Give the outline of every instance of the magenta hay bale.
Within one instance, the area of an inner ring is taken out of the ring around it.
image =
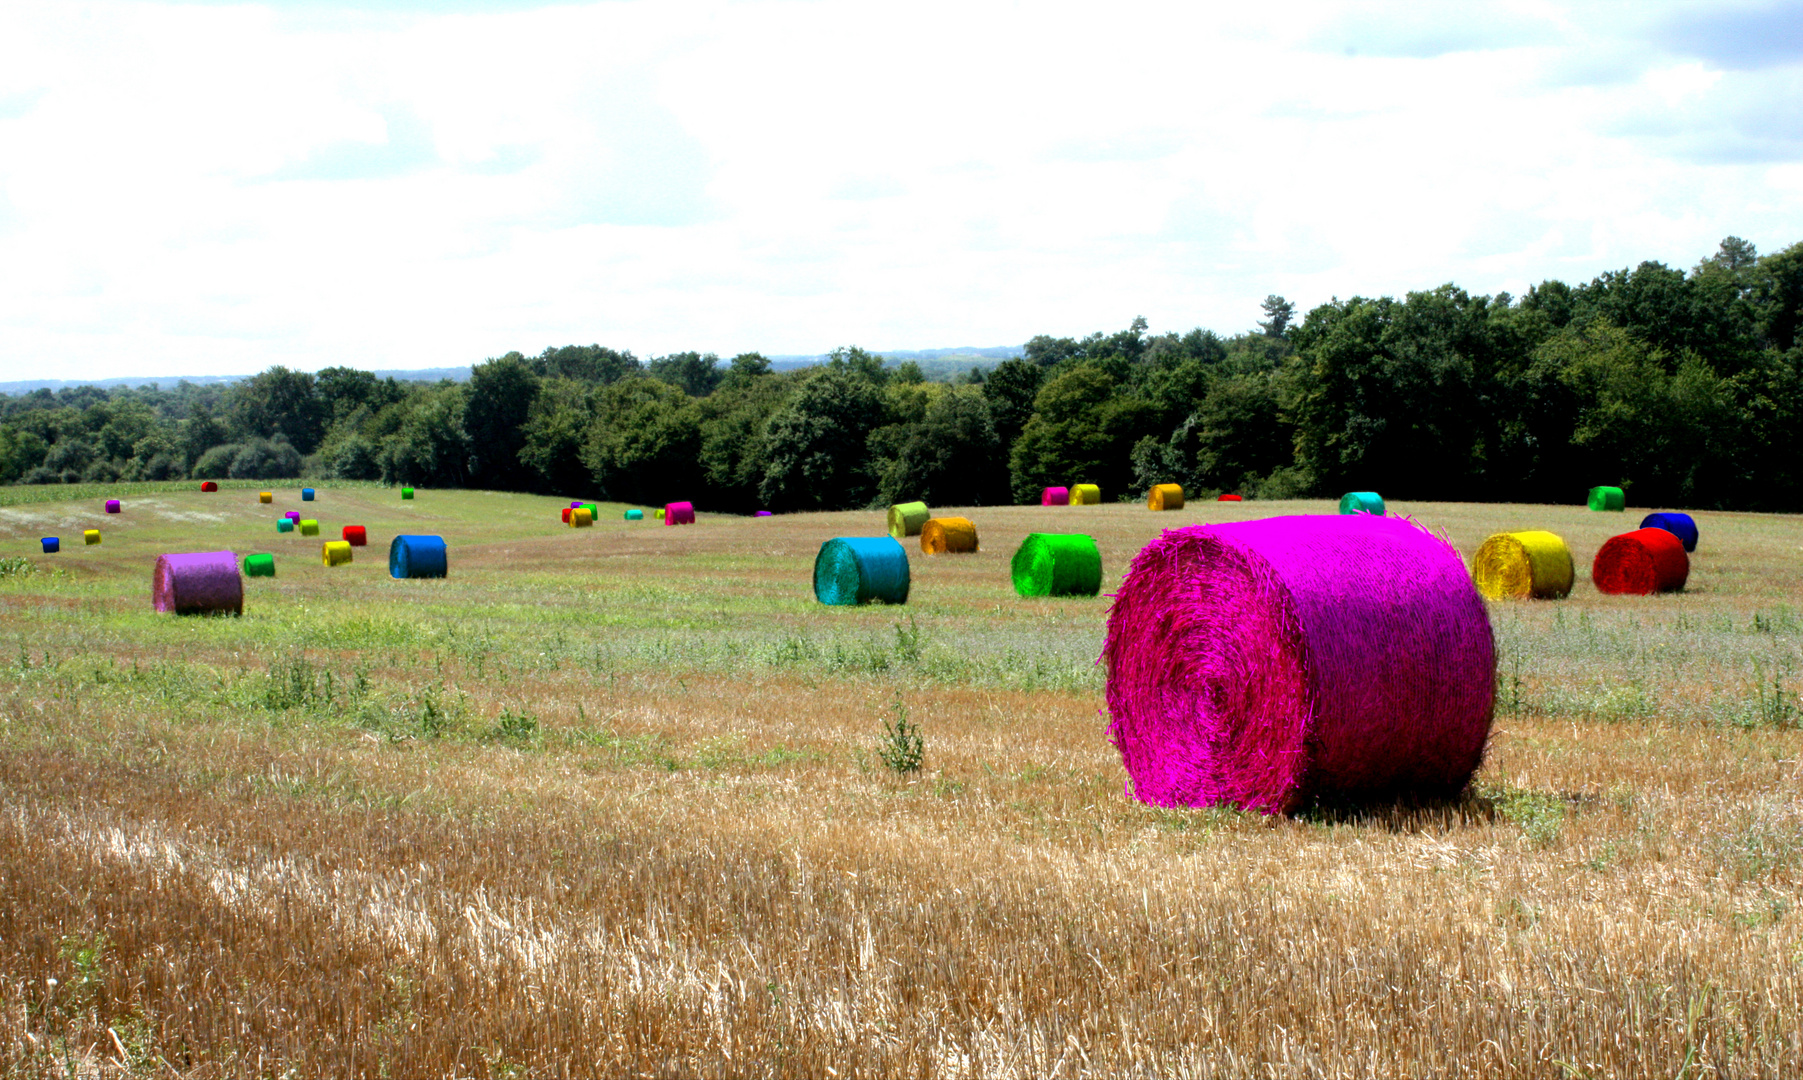
[[[1140,801],[1167,806],[1229,805],[1271,813],[1291,812],[1317,801],[1450,796],[1462,789],[1482,759],[1494,706],[1495,648],[1486,609],[1457,551],[1409,520],[1359,514],[1298,516],[1192,526],[1166,532],[1137,555],[1111,609],[1104,651],[1110,731]]]
[[[667,503],[662,516],[666,525],[694,524],[695,520],[695,511],[689,501]]]
[[[116,514],[121,513],[122,508],[120,500],[115,499],[105,501],[105,512],[109,514]]]
[[[1042,489],[1041,506],[1066,506],[1070,504],[1070,492],[1067,487],[1059,486],[1049,486]]]
[[[153,572],[153,607],[156,612],[182,614],[243,614],[243,581],[237,558],[230,550],[198,553],[165,554],[158,557]]]
[[[286,511],[283,516],[293,522],[298,523],[301,519],[301,515],[298,511],[294,511]]]
[[[771,517],[774,514],[768,510],[759,510],[754,513],[754,517],[759,518]]]

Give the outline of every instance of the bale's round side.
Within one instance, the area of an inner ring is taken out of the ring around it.
[[[353,559],[352,545],[345,541],[326,541],[322,546],[322,565],[329,567],[334,567],[351,563]]]
[[[931,516],[928,506],[923,502],[917,501],[890,505],[887,512],[887,530],[891,537],[899,541],[911,536],[919,535],[925,523]]]
[[[643,520],[644,514],[643,510],[638,508],[634,508],[624,511],[623,520],[634,521]]]
[[[342,527],[341,538],[352,546],[367,546],[367,531],[365,526],[357,525],[347,525]]]
[[[60,538],[56,537],[43,537],[41,540],[42,551],[46,554],[60,552]]]
[[[1660,512],[1647,515],[1640,524],[1641,528],[1662,528],[1678,537],[1687,553],[1695,552],[1699,539],[1699,531],[1694,519],[1688,514],[1673,512]]]
[[[1688,578],[1689,560],[1680,538],[1661,528],[1644,528],[1610,538],[1599,550],[1593,562],[1593,583],[1600,592],[1616,595],[1643,595],[1683,590]]]
[[[1588,508],[1593,511],[1625,511],[1625,493],[1620,487],[1599,486],[1591,488],[1587,497]]]
[[[153,570],[152,596],[153,608],[157,612],[181,614],[243,614],[243,582],[236,557],[229,550],[213,552],[166,554],[159,556]]]
[[[1025,597],[1056,596],[1096,596],[1100,590],[1102,571],[1101,557],[1096,542],[1088,535],[1032,533],[1027,536],[1011,559],[1011,577],[1018,595]]]
[[[1452,796],[1463,788],[1480,762],[1494,711],[1495,648],[1486,610],[1456,550],[1408,521],[1370,516],[1311,515],[1193,526],[1164,533],[1137,555],[1110,610],[1104,653],[1110,733],[1131,779],[1130,793],[1144,802],[1169,806],[1229,805],[1272,813],[1295,811],[1318,799]]]
[[[593,518],[590,510],[586,507],[580,507],[570,511],[569,523],[571,527],[580,528],[590,527],[593,523]]]
[[[828,540],[819,550],[814,568],[814,590],[818,602],[830,605],[851,605],[875,602],[898,604],[907,602],[911,581],[910,568],[905,549],[893,536],[878,537],[841,537]]]
[[[216,482],[212,481],[204,481],[201,486],[200,490],[204,493],[212,493],[218,491],[218,486]]]
[[[403,534],[395,537],[391,542],[389,557],[390,576],[397,579],[422,578],[442,578],[447,576],[448,564],[446,544],[442,537],[434,535],[413,535]]]
[[[667,503],[662,516],[667,525],[693,524],[696,519],[692,503],[686,501]]]
[[[1238,502],[1243,501],[1243,496],[1233,493],[1222,493],[1217,497],[1217,501],[1224,502]]]
[[[1042,489],[1041,506],[1065,506],[1070,504],[1070,492],[1068,488],[1060,486],[1049,486]]]
[[[967,553],[979,551],[977,530],[973,522],[963,517],[930,518],[919,531],[921,550],[927,554]]]
[[[101,544],[102,540],[100,531],[95,529],[84,530],[83,536],[84,544],[89,546]]]
[[[1153,511],[1178,510],[1184,507],[1184,493],[1180,484],[1158,484],[1151,488],[1148,498],[1148,508]]]
[[[1494,534],[1483,543],[1471,558],[1471,574],[1480,593],[1491,599],[1561,599],[1569,594],[1576,576],[1570,549],[1558,535],[1542,530]]]
[[[300,519],[298,522],[298,527],[302,536],[314,536],[318,535],[319,526],[317,520],[313,519]]]
[[[1339,505],[1339,513],[1345,515],[1364,513],[1380,516],[1385,515],[1385,504],[1383,498],[1377,492],[1349,492],[1342,496]]]
[[[1093,484],[1075,484],[1070,487],[1070,505],[1099,505],[1101,501],[1101,494],[1099,485]]]
[[[276,524],[279,533],[285,533],[292,532],[295,527],[295,520],[288,517],[277,518]]]
[[[246,577],[275,577],[275,564],[273,554],[265,553],[246,555],[243,561],[243,571]]]

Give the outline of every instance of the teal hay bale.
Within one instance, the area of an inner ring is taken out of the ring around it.
[[[1384,499],[1377,492],[1349,492],[1342,496],[1339,505],[1339,514],[1369,513],[1381,517],[1386,513]]]
[[[1606,486],[1598,486],[1590,489],[1587,498],[1588,510],[1600,512],[1616,512],[1625,511],[1625,492],[1620,487]]]
[[[843,606],[871,603],[903,604],[907,602],[911,584],[909,563],[905,547],[892,536],[877,537],[840,537],[826,541],[818,552],[814,568],[814,589],[817,600],[826,605]]]
[[[644,511],[639,508],[631,508],[624,512],[623,519],[629,521],[639,521],[644,519]]]
[[[389,556],[389,568],[391,577],[398,579],[446,577],[448,568],[446,543],[442,537],[434,535],[413,535],[403,534],[395,537],[391,542]]]
[[[1101,591],[1102,561],[1097,544],[1092,537],[1080,534],[1030,533],[1011,559],[1011,576],[1017,593],[1024,597],[1061,596],[1095,596]]]
[[[246,555],[243,561],[243,571],[246,577],[269,577],[273,578],[276,574],[273,554],[265,553]]]
[[[316,496],[315,489],[309,488],[302,488],[301,493],[302,501],[314,501]]]
[[[277,528],[279,533],[288,533],[294,531],[296,524],[296,519],[285,516],[276,520]]]

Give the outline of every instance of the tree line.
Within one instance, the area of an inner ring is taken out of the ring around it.
[[[813,368],[777,373],[762,355],[675,354],[647,359],[594,344],[508,354],[475,366],[468,382],[406,383],[339,366],[312,374],[275,367],[239,383],[107,390],[89,386],[0,397],[0,483],[312,476],[543,492],[651,504],[684,497],[712,511],[844,509],[917,499],[944,506],[1036,501],[1042,486],[1097,482],[1109,498],[1141,498],[1154,483],[1178,482],[1195,498],[1230,491],[1261,499],[1373,490],[1404,499],[1575,503],[1594,484],[1622,485],[1635,505],[1770,510],[1803,508],[1797,440],[1803,413],[1803,243],[1766,256],[1733,236],[1689,272],[1650,261],[1575,286],[1549,279],[1521,295],[1474,296],[1451,284],[1398,297],[1334,299],[1297,318],[1293,304],[1271,295],[1255,328],[1227,337],[1205,329],[1153,335],[1142,318],[1120,332],[1030,339],[1019,356],[941,383],[852,346]]]

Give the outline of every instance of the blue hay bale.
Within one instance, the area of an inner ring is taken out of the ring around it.
[[[819,602],[830,605],[853,605],[872,602],[905,604],[910,590],[910,571],[906,551],[900,542],[889,536],[877,537],[842,537],[829,540],[819,550],[814,569],[814,591]]]
[[[441,578],[447,576],[447,548],[443,537],[432,535],[403,535],[395,536],[390,545],[389,566],[391,577],[398,579],[419,578]]]
[[[1687,514],[1675,512],[1660,512],[1647,515],[1640,524],[1640,528],[1659,528],[1671,533],[1681,541],[1686,552],[1695,552],[1699,538],[1698,528],[1693,518]]]
[[[43,554],[56,553],[60,551],[60,538],[56,537],[44,537],[41,541]]]
[[[315,490],[311,488],[303,488],[301,492],[302,501],[314,501],[315,497]]]

